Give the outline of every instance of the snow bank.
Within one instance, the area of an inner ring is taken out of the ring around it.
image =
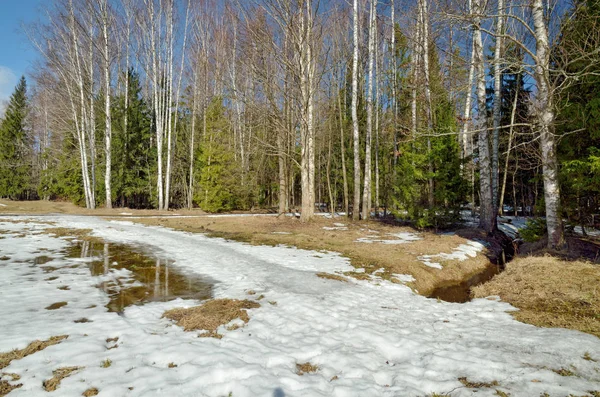
[[[74,397],[91,387],[99,388],[100,396],[333,396],[425,396],[434,392],[467,397],[475,393],[457,380],[463,376],[474,382],[499,382],[499,387],[479,389],[477,396],[493,396],[497,388],[513,396],[538,396],[544,392],[552,396],[585,395],[588,390],[600,390],[600,364],[582,359],[585,352],[600,360],[600,339],[570,330],[544,329],[516,322],[506,311],[513,310],[508,304],[484,299],[462,304],[444,303],[418,296],[405,286],[383,281],[375,283],[355,280],[345,283],[316,277],[317,272],[337,273],[352,270],[348,260],[332,253],[321,253],[281,247],[258,247],[161,228],[109,222],[90,217],[58,216],[38,218],[55,222],[58,227],[91,228],[97,236],[114,242],[147,246],[152,254],[173,260],[178,269],[215,280],[214,297],[253,299],[262,294],[261,308],[249,310],[250,322],[244,327],[230,332],[220,328],[223,339],[198,338],[196,333],[186,333],[160,316],[168,308],[197,305],[197,301],[156,302],[127,308],[121,316],[103,307],[109,301],[84,263],[64,257],[68,242],[38,232],[47,225],[35,223],[25,224],[0,221],[0,230],[6,232],[0,240],[0,254],[10,259],[0,261],[0,317],[0,352],[5,352],[54,335],[70,335],[61,343],[12,363],[2,371],[20,374],[23,386],[10,396],[47,396],[41,382],[51,377],[52,370],[65,366],[86,366],[83,370],[64,379],[56,395]],[[32,263],[42,248],[56,270],[48,274]],[[316,364],[320,369],[314,374],[296,375],[296,363]],[[551,369],[569,368],[578,376],[561,377]],[[47,305],[65,300],[69,304],[57,310],[44,310]],[[467,256],[477,248],[472,245],[461,251]],[[107,358],[113,363],[105,369],[100,365]],[[92,322],[73,323],[84,316]],[[256,290],[256,295],[247,296],[248,289]],[[107,338],[117,338],[118,342],[107,342]],[[57,289],[67,284],[69,290]]]
[[[462,261],[466,260],[470,257],[472,258],[476,257],[478,252],[480,252],[485,248],[483,244],[479,242],[475,241],[468,241],[467,244],[460,244],[457,248],[453,249],[452,253],[443,253],[432,255],[427,255],[419,256],[417,259],[427,266],[439,269],[442,269],[442,265],[438,262],[434,262],[433,259],[438,258],[442,260],[455,260]]]

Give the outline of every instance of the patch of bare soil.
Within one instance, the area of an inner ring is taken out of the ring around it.
[[[60,336],[53,336],[47,340],[43,341],[36,340],[30,343],[26,348],[22,349],[16,349],[10,352],[4,353],[0,353],[0,370],[6,367],[14,360],[18,360],[35,353],[43,350],[48,347],[59,343],[64,339],[68,338],[68,335],[62,335]]]
[[[57,369],[53,371],[53,377],[44,381],[43,384],[45,391],[50,392],[57,390],[60,385],[61,381],[65,378],[71,375],[71,374],[84,368],[85,367],[79,367],[76,366],[72,367],[62,367]]]
[[[67,305],[68,303],[64,301],[60,302],[56,302],[50,305],[45,308],[47,310],[56,310],[62,307]]]
[[[246,310],[260,307],[260,304],[254,301],[246,300],[224,299],[207,300],[203,305],[190,308],[178,308],[169,310],[164,313],[162,317],[175,321],[177,325],[183,327],[185,331],[203,330],[209,332],[205,334],[199,336],[207,336],[220,338],[222,336],[216,332],[218,327],[239,318],[245,323],[249,322],[249,317]]]
[[[506,265],[506,270],[487,283],[473,288],[474,297],[500,296],[500,298],[521,310],[511,313],[517,320],[538,326],[549,327],[560,327],[574,329],[600,337],[600,266],[587,261],[568,261],[547,255],[534,257],[519,257]]]
[[[310,222],[304,223],[292,217],[254,217],[143,218],[131,220],[144,224],[162,226],[184,231],[207,234],[212,237],[219,237],[252,244],[276,246],[281,244],[311,250],[337,252],[350,259],[353,266],[357,268],[364,268],[365,272],[353,272],[346,275],[351,277],[367,278],[376,271],[379,277],[395,282],[394,274],[411,274],[417,281],[407,284],[421,294],[427,296],[438,286],[456,284],[485,270],[490,261],[485,255],[493,256],[498,253],[493,249],[463,261],[451,260],[441,261],[443,269],[436,269],[426,266],[419,258],[424,255],[435,255],[441,253],[449,253],[462,244],[466,244],[469,238],[488,240],[486,236],[475,231],[462,234],[442,235],[429,232],[420,232],[408,227],[392,226],[376,221],[353,222],[348,219],[332,219],[317,218]],[[398,233],[418,234],[419,240],[399,243]],[[373,242],[360,242],[356,240],[373,238]],[[335,226],[341,222],[345,224],[344,229]]]

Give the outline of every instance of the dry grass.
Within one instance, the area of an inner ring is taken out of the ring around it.
[[[467,379],[467,377],[462,377],[457,379],[466,387],[469,388],[489,388],[500,385],[499,384],[499,383],[495,380],[491,382],[474,382]]]
[[[548,256],[539,257],[521,257],[507,264],[506,270],[489,282],[474,288],[473,293],[475,297],[484,297],[496,295],[521,310],[512,313],[517,320],[538,326],[570,328],[591,334],[600,337],[600,266],[588,262],[578,261],[566,261]]]
[[[382,268],[376,276],[392,281],[394,274],[411,274],[417,281],[407,284],[423,295],[428,295],[439,286],[456,284],[485,269],[490,264],[484,253],[464,261],[450,261],[442,262],[444,268],[440,270],[425,266],[418,258],[423,255],[434,255],[442,252],[450,253],[460,245],[466,243],[467,239],[458,235],[485,240],[486,236],[474,230],[460,231],[455,235],[442,235],[426,232],[419,232],[420,240],[403,244],[357,243],[357,239],[376,234],[378,239],[391,240],[396,239],[391,234],[402,232],[417,233],[413,228],[392,226],[375,221],[364,222],[353,222],[347,219],[326,219],[318,217],[309,223],[302,223],[297,219],[289,217],[257,217],[185,218],[150,218],[132,219],[132,221],[150,225],[157,225],[190,232],[205,233],[213,237],[219,237],[248,243],[254,245],[265,245],[276,246],[281,244],[311,250],[337,252],[350,259],[353,266],[357,268],[364,268],[365,272],[351,272],[345,275],[361,279],[370,279],[369,275]],[[349,230],[326,230],[322,227],[332,227],[335,222],[343,222]]]
[[[12,391],[21,387],[23,387],[21,383],[15,385],[11,385],[8,381],[2,380],[0,380],[0,397],[4,397]]]
[[[14,360],[18,360],[35,353],[43,350],[48,347],[59,343],[64,339],[68,338],[68,335],[63,335],[59,336],[54,336],[45,341],[36,340],[30,343],[26,348],[22,349],[16,349],[10,352],[6,353],[0,353],[0,370],[6,367]]]
[[[82,393],[82,396],[86,397],[90,397],[95,396],[99,394],[99,390],[97,388],[93,387],[88,389]]]
[[[62,367],[57,369],[53,371],[53,377],[44,381],[43,384],[45,391],[50,392],[55,391],[59,387],[62,380],[67,377],[71,375],[71,374],[84,368],[85,367],[79,367],[76,366],[72,367]]]
[[[319,367],[316,365],[311,364],[310,362],[307,362],[302,364],[298,363],[296,365],[296,373],[301,376],[305,374],[306,373],[314,373],[318,371]]]
[[[246,323],[250,320],[246,309],[259,308],[260,304],[254,301],[246,300],[224,299],[209,300],[200,306],[189,308],[178,308],[166,311],[162,316],[174,321],[177,325],[183,327],[185,331],[203,330],[209,332],[199,335],[203,336],[220,338],[222,336],[216,332],[218,327],[226,324],[238,318]]]
[[[339,275],[329,273],[319,272],[318,274],[317,272],[317,277],[319,277],[325,279],[335,280],[343,282],[348,282],[348,279],[345,278]]]

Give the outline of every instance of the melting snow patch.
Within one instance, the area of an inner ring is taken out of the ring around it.
[[[0,207],[7,207],[7,205],[5,204],[0,203]]]
[[[400,281],[400,282],[405,283],[411,282],[415,282],[416,280],[412,275],[406,274],[393,274],[393,277]]]
[[[404,244],[409,243],[413,241],[421,240],[421,237],[414,233],[406,232],[402,232],[398,233],[387,233],[386,236],[395,237],[395,239],[384,239],[379,236],[370,235],[363,237],[359,238],[354,242],[367,243],[378,243],[394,245],[397,244]],[[369,230],[369,232],[378,232]]]
[[[425,265],[433,268],[442,269],[442,265],[438,262],[431,261],[436,258],[443,260],[455,260],[462,261],[466,260],[470,257],[475,258],[478,252],[480,252],[486,247],[481,242],[475,241],[470,241],[466,244],[461,244],[450,253],[443,253],[432,255],[424,255],[417,258]]]
[[[348,230],[348,228],[344,226],[335,226],[333,227],[323,227],[324,230],[329,230],[327,231],[336,230]]]
[[[276,232],[272,232],[272,234],[283,235],[289,235],[293,234],[291,232],[279,231],[274,231]]]

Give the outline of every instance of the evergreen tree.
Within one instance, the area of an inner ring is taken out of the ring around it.
[[[582,70],[588,71],[562,93],[559,101],[560,111],[557,116],[557,132],[564,134],[558,146],[562,187],[561,192],[562,196],[563,210],[571,222],[585,226],[599,219],[597,215],[600,210],[600,65],[592,59],[580,55],[597,49],[600,43],[597,35],[591,40],[587,32],[599,29],[600,0],[580,0],[575,2],[574,14],[562,28],[560,41],[554,49],[555,62],[559,65],[567,65],[566,72],[575,74]]]
[[[129,95],[127,108],[125,105],[126,99],[123,94],[114,101],[113,118],[113,139],[112,146],[113,154],[112,179],[113,183],[112,190],[119,205],[134,208],[149,208],[155,205],[155,183],[156,149],[152,144],[153,132],[151,128],[152,122],[152,114],[150,108],[141,94],[142,89],[138,73],[131,69],[126,73],[129,80]]]
[[[227,211],[236,207],[236,193],[240,187],[240,179],[236,172],[233,155],[227,145],[231,127],[228,119],[225,114],[225,110],[221,98],[215,98],[207,109],[207,130],[196,157],[198,162],[197,167],[199,171],[199,188],[196,194],[196,201],[200,208],[209,212]]]
[[[0,122],[0,196],[15,199],[24,199],[30,197],[31,189],[30,183],[31,165],[28,160],[29,145],[27,133],[27,120],[28,110],[27,87],[24,75],[17,85],[14,92],[11,96],[6,110],[4,119]]]

